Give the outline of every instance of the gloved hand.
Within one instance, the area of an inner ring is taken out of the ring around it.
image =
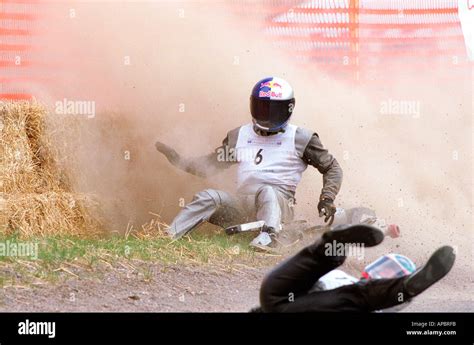
[[[158,151],[165,155],[169,162],[174,165],[178,163],[180,159],[180,157],[178,153],[172,148],[165,144],[160,142],[161,141],[156,141],[155,146]]]
[[[328,222],[328,221],[336,212],[336,208],[334,204],[334,201],[328,198],[322,197],[321,198],[317,207],[318,207],[319,215],[320,217],[325,216],[324,222]]]

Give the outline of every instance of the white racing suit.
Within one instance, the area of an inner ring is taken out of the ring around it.
[[[262,185],[255,194],[240,194],[235,196],[223,191],[212,189],[207,189],[199,192],[194,196],[192,201],[183,208],[175,218],[170,226],[169,231],[173,238],[179,238],[185,234],[203,221],[207,221],[222,226],[227,226],[241,223],[245,223],[255,220],[264,220],[266,225],[274,228],[277,233],[279,231],[281,222],[290,221],[293,217],[292,196],[275,187],[267,185]]]
[[[254,130],[252,124],[247,124],[229,132],[222,145],[211,154],[203,157],[192,159],[177,158],[172,161],[174,165],[192,174],[207,177],[234,164],[238,164],[238,187],[236,196],[223,191],[210,189],[197,193],[191,202],[182,209],[170,225],[169,232],[173,238],[179,238],[206,220],[221,226],[242,223],[250,221],[262,220],[277,233],[281,228],[281,223],[292,220],[296,188],[308,164],[315,166],[323,176],[323,186],[321,195],[334,200],[340,188],[342,180],[342,171],[337,161],[322,145],[316,133],[293,125],[288,125],[283,132],[268,136],[259,135]]]

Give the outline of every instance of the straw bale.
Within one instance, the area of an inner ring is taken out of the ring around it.
[[[0,228],[0,232],[6,235],[17,234],[23,237],[29,237],[35,235],[70,235],[93,236],[97,234],[101,231],[101,225],[92,211],[100,206],[88,195],[63,192],[46,192],[44,193],[17,194],[7,196],[0,199],[0,218],[3,225],[3,229]]]
[[[92,196],[72,192],[68,175],[65,170],[59,166],[59,150],[52,144],[51,133],[46,127],[48,113],[45,107],[35,102],[21,102],[0,102],[0,234],[17,234],[23,237],[38,235],[65,234],[72,235],[95,235],[101,230],[102,226],[99,220],[100,209],[98,204]]]

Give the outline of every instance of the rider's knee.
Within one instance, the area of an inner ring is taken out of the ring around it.
[[[273,187],[271,186],[261,186],[263,187],[259,188],[256,194],[256,200],[258,203],[273,202],[278,202],[278,199],[275,191]]]
[[[212,202],[217,205],[221,205],[222,203],[222,199],[220,195],[219,196],[219,192],[213,189],[206,189],[199,192],[194,195],[193,201],[200,200],[205,201]]]

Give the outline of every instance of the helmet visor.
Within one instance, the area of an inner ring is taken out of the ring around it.
[[[287,100],[264,100],[251,96],[250,109],[253,117],[257,124],[263,128],[270,130],[275,129],[280,129],[289,119],[292,113],[295,104],[295,100],[294,98]]]
[[[363,275],[371,279],[387,279],[401,277],[406,275],[412,273],[391,255],[385,255],[367,266],[364,271]]]

